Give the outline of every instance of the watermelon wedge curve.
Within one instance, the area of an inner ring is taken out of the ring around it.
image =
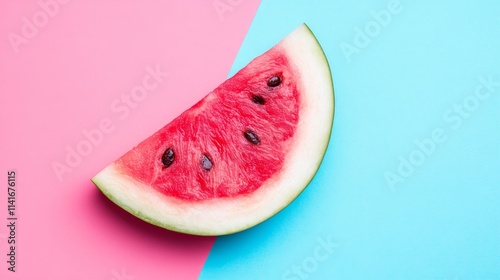
[[[333,83],[327,59],[314,35],[306,24],[302,24],[268,51],[252,60],[248,65],[211,92],[193,106],[97,174],[92,181],[109,199],[127,211],[145,221],[170,230],[197,235],[223,235],[242,231],[263,222],[290,204],[307,186],[317,172],[327,148],[333,123],[334,107]]]

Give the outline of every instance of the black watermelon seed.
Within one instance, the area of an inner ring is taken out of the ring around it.
[[[252,101],[257,104],[263,105],[265,104],[265,100],[262,96],[258,95],[253,95],[252,97]]]
[[[201,160],[201,164],[203,168],[203,169],[208,170],[210,170],[213,166],[213,164],[209,157],[205,155],[204,154]]]
[[[175,154],[172,148],[168,148],[164,153],[162,156],[162,162],[164,166],[165,167],[169,167],[173,162],[175,158]]]
[[[256,145],[260,143],[260,139],[258,137],[254,132],[250,130],[246,130],[244,133],[244,137],[251,143]]]
[[[281,78],[278,76],[274,76],[268,79],[270,80],[267,81],[267,85],[270,87],[275,87],[280,85],[281,83]]]

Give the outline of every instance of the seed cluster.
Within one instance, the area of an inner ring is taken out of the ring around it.
[[[164,168],[167,168],[172,165],[175,159],[175,154],[173,148],[169,147],[163,154],[161,160]],[[251,143],[255,145],[260,145],[260,140],[258,136],[254,131],[248,129],[243,132],[244,138]],[[200,163],[202,168],[207,171],[211,170],[213,166],[213,162],[208,155],[204,154],[201,159]],[[282,82],[282,78],[277,75],[270,77],[267,81],[267,85],[272,88],[278,87]],[[265,105],[266,101],[261,95],[252,95],[251,100],[255,103],[259,105]]]

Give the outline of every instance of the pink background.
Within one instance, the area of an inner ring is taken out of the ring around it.
[[[113,1],[70,1],[66,4],[45,0],[39,1],[57,3],[57,9],[52,6],[52,16],[44,17],[43,9],[37,1],[25,1],[0,4],[0,161],[0,256],[0,279],[196,279],[214,241],[214,237],[195,237],[162,230],[136,219],[107,200],[90,181],[98,171],[178,115],[224,80],[260,1],[218,1],[227,5],[224,14],[218,14],[211,1]],[[8,169],[17,170],[17,273],[8,272],[5,260],[8,246],[6,242],[6,183]],[[97,129],[101,121],[107,119],[112,122],[114,129],[93,146],[86,156],[59,180],[50,164],[56,161],[64,165],[68,146],[74,149],[86,139],[81,131]],[[111,109],[113,101],[123,105],[120,95],[130,95],[133,88],[140,85],[147,74],[146,67],[170,73],[125,116]],[[14,33],[21,37],[25,17],[29,22],[38,21],[39,27],[15,49],[9,38]]]

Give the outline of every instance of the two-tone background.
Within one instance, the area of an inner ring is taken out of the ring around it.
[[[96,279],[109,280],[200,279],[500,279],[500,4],[496,1],[454,1],[380,0],[357,3],[350,1],[268,1],[216,0],[175,2],[157,1],[122,1],[33,0],[0,3],[0,279]],[[103,197],[89,180],[99,170],[178,115],[252,59],[275,44],[304,21],[316,35],[329,60],[335,87],[336,109],[331,143],[319,172],[305,192],[285,210],[259,226],[237,234],[217,238],[189,236],[159,229],[130,216]],[[8,180],[7,171],[16,170],[15,215],[16,219],[16,273],[9,271]],[[146,79],[156,82],[145,91],[139,90]]]

